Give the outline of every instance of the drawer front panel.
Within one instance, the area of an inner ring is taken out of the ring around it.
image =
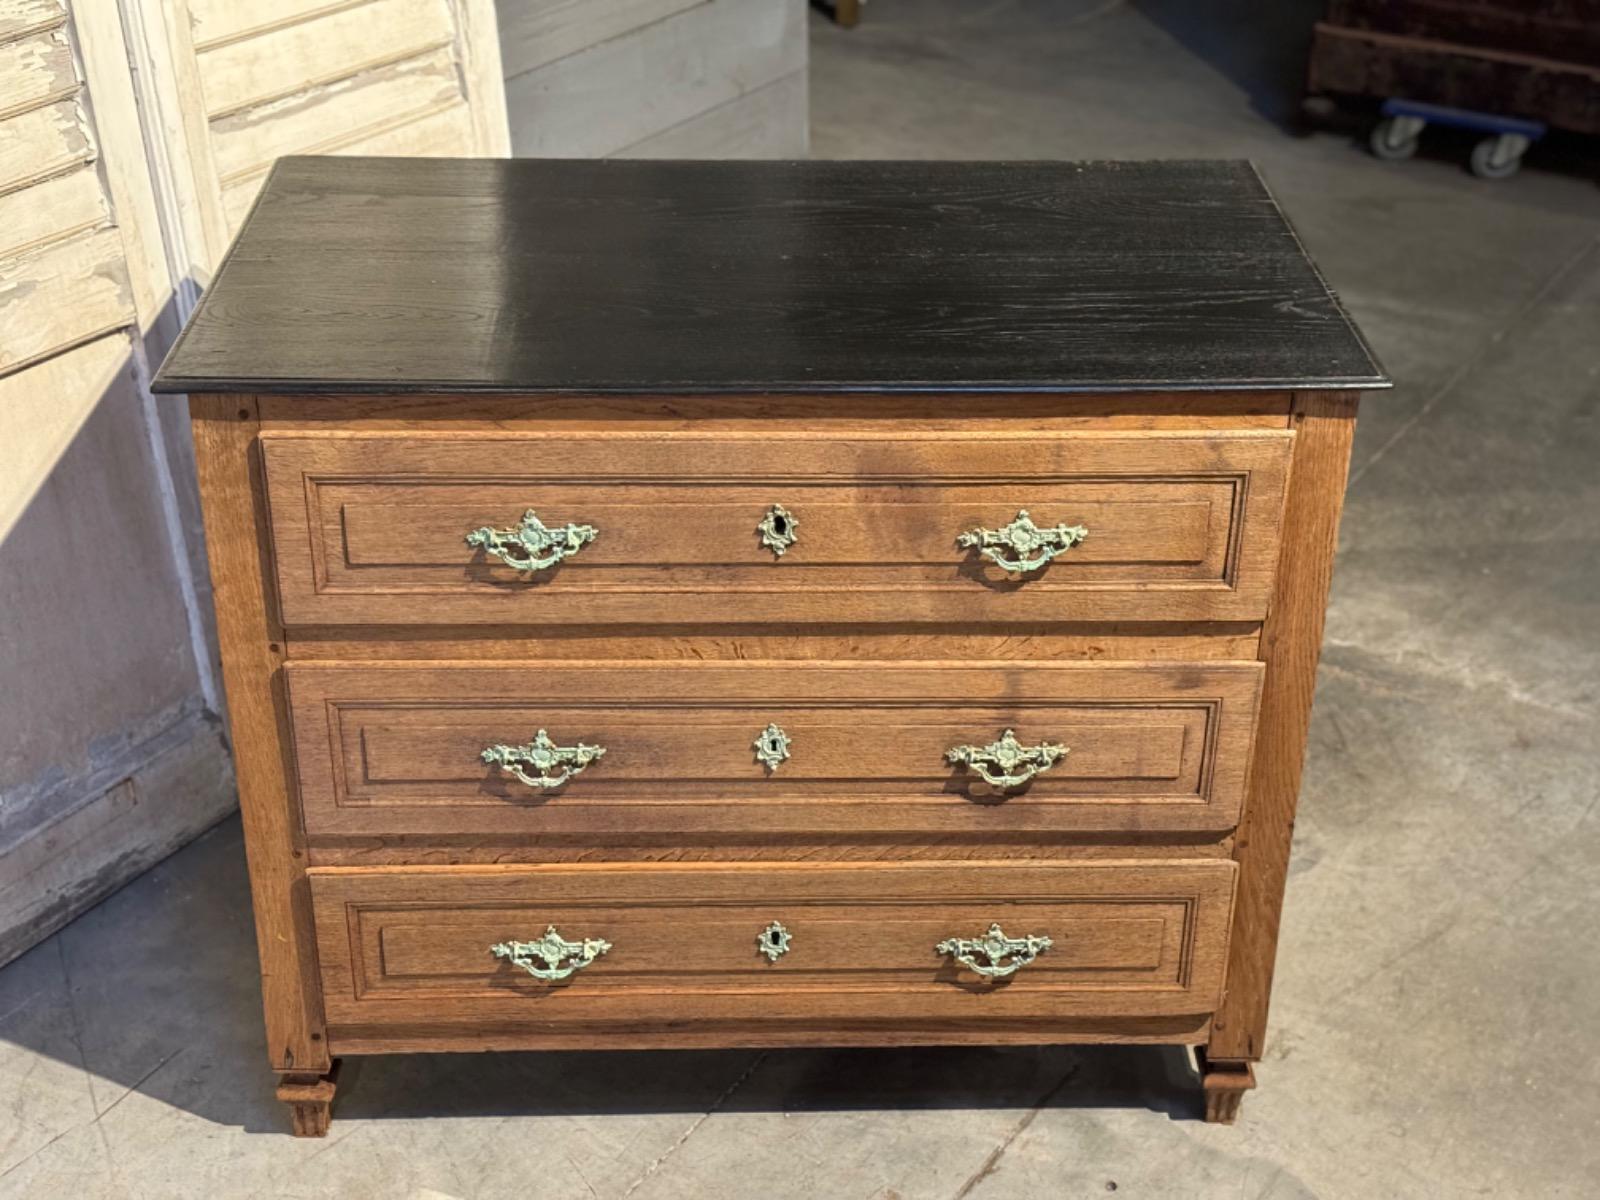
[[[1250,620],[1263,617],[1272,579],[1292,433],[1263,431],[961,436],[671,434],[352,436],[266,434],[262,439],[281,603],[288,624],[593,624]],[[520,572],[507,562],[550,561],[551,554],[467,541],[479,529],[521,535],[527,511],[551,528],[581,530],[546,569]],[[1035,526],[1055,530],[1055,544],[959,545],[966,532],[1008,530],[1024,509]],[[760,526],[777,505],[788,515],[765,541]],[[1006,571],[991,559],[1036,563],[1056,554],[1036,570]]]
[[[309,872],[329,1025],[335,1026],[536,1024],[548,1028],[716,1021],[881,1021],[994,1023],[1080,1016],[1133,1017],[1206,1013],[1216,1005],[1222,983],[1236,867],[1228,860],[1030,864],[996,862],[952,864],[688,864],[370,869],[315,868]],[[979,941],[993,923],[1018,944],[1034,936],[1033,958],[1019,945],[994,959],[946,940]],[[551,928],[572,947],[567,956],[526,954]],[[774,921],[789,934],[786,952],[770,959],[759,947]],[[957,959],[963,951],[977,967],[1014,968],[1009,976],[989,978]],[[538,979],[516,963],[515,950],[541,971],[567,977]]]
[[[582,834],[624,840],[628,834],[906,833],[992,835],[1034,832],[1228,830],[1238,821],[1263,671],[1259,663],[982,664],[844,663],[519,663],[506,666],[294,663],[286,667],[306,829],[317,837]],[[538,772],[528,754],[510,764],[536,781],[532,786],[484,751],[493,746],[530,748],[542,729],[558,747],[603,747],[603,756]],[[1033,757],[1004,766],[1007,729]],[[971,746],[978,762],[951,762],[951,750]],[[564,783],[537,787],[575,767]],[[783,735],[775,755],[768,727]]]

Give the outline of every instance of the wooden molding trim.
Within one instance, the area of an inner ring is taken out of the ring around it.
[[[1215,1018],[1207,1055],[1214,1060],[1258,1060],[1262,1054],[1281,912],[1327,602],[1358,401],[1353,394],[1308,392],[1296,396],[1292,426],[1297,434],[1282,533],[1283,552],[1261,642],[1261,658],[1267,669],[1254,759],[1234,851],[1240,873],[1226,990]]]
[[[261,966],[269,1060],[278,1071],[323,1073],[329,1069],[305,866],[281,670],[286,647],[271,594],[265,503],[255,438],[260,423],[254,396],[194,395],[190,401],[198,478],[201,493],[236,772],[246,844]]]

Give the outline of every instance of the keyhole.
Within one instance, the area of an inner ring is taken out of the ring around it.
[[[781,941],[779,933],[775,930],[768,933],[768,938],[769,942],[772,946],[777,947],[781,945]]]
[[[785,536],[788,531],[788,525],[786,519],[781,516],[775,516],[773,522],[773,527],[776,534],[780,537]]]

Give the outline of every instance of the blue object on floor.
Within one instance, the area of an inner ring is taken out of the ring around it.
[[[1488,132],[1517,134],[1532,141],[1542,137],[1547,131],[1547,124],[1539,121],[1491,114],[1426,103],[1391,98],[1382,102],[1381,111],[1384,116],[1416,117],[1430,123]]]

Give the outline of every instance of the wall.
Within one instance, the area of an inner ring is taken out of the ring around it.
[[[80,0],[72,15],[59,0],[14,0],[0,7],[0,462],[0,803],[0,963],[224,815],[232,805],[231,769],[218,719],[215,674],[173,461],[176,450],[146,388],[150,370],[145,334],[171,334],[170,291],[116,8],[109,0]]]
[[[501,154],[507,146],[498,52],[488,0],[70,0],[0,0],[0,963],[5,962],[231,811],[235,805],[184,402],[149,395],[150,373],[208,278],[276,155],[310,152]]]
[[[513,154],[536,157],[651,157],[764,158],[805,157],[808,141],[806,0],[496,0]]]

